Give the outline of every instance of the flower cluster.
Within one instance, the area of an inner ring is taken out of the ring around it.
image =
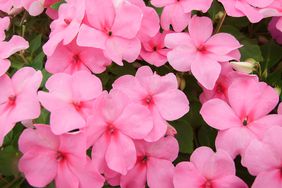
[[[266,73],[250,74],[259,63],[241,62],[243,42],[224,30],[214,29],[214,20],[206,15],[212,4],[213,0],[152,0],[146,3],[142,0],[68,0],[63,2],[56,0],[0,0],[0,10],[9,16],[24,9],[32,16],[37,16],[47,8],[46,12],[52,19],[50,26],[51,31],[48,39],[42,48],[46,55],[45,72],[26,66],[17,70],[13,75],[8,70],[11,64],[8,58],[12,55],[28,48],[28,42],[22,37],[15,35],[7,37],[5,32],[10,26],[10,17],[0,18],[0,144],[5,143],[5,138],[16,124],[20,123],[26,126],[19,137],[18,148],[22,154],[17,167],[32,187],[44,187],[54,181],[57,188],[100,188],[105,184],[125,188],[142,188],[148,186],[152,188],[248,188],[248,184],[236,174],[235,158],[241,156],[241,163],[255,179],[251,187],[258,188],[268,187],[280,188],[282,184],[282,147],[279,143],[282,132],[282,103],[278,106],[279,94],[273,87],[260,79]],[[229,17],[247,17],[250,22],[256,23],[267,17],[272,17],[267,29],[278,43],[282,43],[282,0],[219,0]],[[177,158],[182,149],[179,145],[178,134],[172,123],[186,117],[188,112],[197,105],[193,97],[199,100],[201,106],[197,109],[206,124],[217,132],[214,150],[201,144],[185,160]],[[106,89],[101,75],[107,73],[114,65],[119,67],[134,64],[134,74],[119,74]],[[190,98],[193,89],[188,83],[185,89],[185,75],[194,76],[202,92]],[[36,121],[45,110],[49,114],[47,122]],[[58,10],[52,9],[53,4],[60,5]],[[51,74],[49,78],[44,77],[46,71]],[[162,68],[171,70],[162,72]]]

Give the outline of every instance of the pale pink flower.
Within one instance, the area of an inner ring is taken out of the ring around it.
[[[5,136],[14,126],[18,122],[25,120],[34,119],[40,116],[40,104],[37,98],[37,91],[40,85],[42,79],[42,75],[40,71],[36,71],[30,67],[26,67],[19,70],[14,74],[12,78],[10,78],[6,75],[0,76],[0,138],[0,145],[2,145]]]
[[[215,87],[211,90],[209,90],[204,87],[202,87],[203,91],[201,95],[200,96],[200,100],[202,104],[207,101],[214,98],[218,98],[224,100],[224,101],[228,101],[228,89],[233,82],[234,81],[237,79],[253,79],[258,80],[258,77],[254,75],[250,75],[238,72],[233,70],[231,65],[227,62],[223,62],[225,63],[221,63],[221,68],[222,66],[221,72],[218,79],[215,84]]]
[[[155,73],[147,66],[142,66],[144,67],[139,68],[135,76],[127,75],[123,76],[116,80],[113,84],[113,88],[117,89],[123,92],[128,95],[132,102],[135,104],[137,103],[144,106],[150,110],[153,117],[154,125],[152,130],[149,135],[144,139],[147,141],[156,141],[165,135],[168,125],[167,121],[172,121],[180,118],[184,115],[189,111],[189,102],[186,96],[182,91],[178,89],[178,83],[176,77],[172,72],[164,76],[161,76]]]
[[[175,169],[175,173],[173,179],[174,187],[177,188],[228,188],[246,188],[248,187],[240,178],[236,176],[236,171],[234,163],[232,159],[226,152],[222,150],[218,150],[217,152],[213,152],[212,149],[202,146],[204,147],[197,148],[192,154],[190,158],[190,162],[182,162],[177,165]]]
[[[90,72],[90,71],[94,73],[100,73],[106,70],[106,67],[111,64],[110,60],[104,57],[102,50],[93,48],[79,47],[76,43],[76,39],[69,44],[64,46],[61,42],[56,49],[52,55],[48,57],[46,62],[45,67],[47,71],[54,74],[56,73],[63,72],[67,73],[72,74],[75,72],[83,70]]]
[[[142,48],[140,53],[140,57],[146,61],[148,63],[156,66],[159,67],[163,65],[167,62],[167,54],[169,50],[165,48],[164,41],[165,35],[166,37],[167,32],[163,32],[165,33],[158,33],[153,37],[149,39],[146,40],[146,39],[142,41]]]
[[[136,151],[133,139],[144,139],[151,130],[152,128],[152,118],[149,111],[142,105],[134,103],[129,103],[129,100],[127,96],[121,92],[113,89],[109,94],[106,92],[96,99],[95,103],[95,107],[90,118],[88,118],[86,132],[88,135],[88,143],[93,144],[92,153],[92,158],[96,167],[97,165],[99,170],[102,174],[108,168],[124,175],[132,168],[133,168],[136,161]]]
[[[240,53],[238,49],[241,47],[240,43],[232,35],[225,33],[219,33],[212,36],[213,30],[213,25],[211,19],[207,17],[200,17],[194,16],[191,20],[189,24],[189,33],[175,33],[167,34],[165,40],[165,44],[169,49],[173,49],[167,53],[168,61],[174,69],[183,72],[191,71],[201,85],[210,90],[213,89],[216,82],[220,74],[221,70],[221,66],[219,62],[225,62],[233,59],[238,60],[240,59]]]
[[[219,130],[216,140],[216,148],[226,150],[234,159],[237,154],[242,155],[250,142],[254,139],[262,137],[266,130],[275,125],[282,125],[282,115],[272,114],[268,115],[276,106],[279,100],[279,97],[277,93],[274,89],[263,82],[259,82],[254,79],[238,79],[232,83],[228,90],[228,103],[220,99],[212,99],[203,104],[200,113],[208,125]]]
[[[275,127],[270,128],[265,134],[262,140],[253,140],[249,145],[245,151],[244,156],[243,154],[242,164],[247,167],[249,171],[253,176],[257,176],[251,188],[263,188],[267,187],[276,188],[281,188],[282,186],[281,172],[282,166],[282,149],[281,142],[282,128],[278,126]]]
[[[94,99],[99,96],[102,92],[102,85],[100,79],[88,72],[84,71],[79,71],[71,75],[64,73],[58,73],[54,75],[49,78],[45,85],[49,92],[39,91],[38,95],[41,103],[47,110],[51,112],[50,121],[51,130],[56,134],[62,134],[72,130],[82,128],[86,126],[86,120],[88,116],[92,110],[94,103]]]
[[[77,35],[81,24],[85,14],[85,0],[71,0],[73,1],[68,1],[68,2],[61,5],[60,6],[58,14],[58,18],[52,22],[50,26],[51,30],[50,37],[49,35],[49,40],[44,44],[43,49],[44,53],[49,56],[51,56],[54,52],[57,46],[60,42],[63,42],[63,46],[64,45],[70,44]]]
[[[24,154],[19,161],[19,169],[24,175],[30,185],[37,187],[45,187],[54,180],[57,188],[89,188],[90,184],[94,188],[98,188],[103,187],[104,179],[90,163],[90,160],[86,154],[87,147],[86,146],[86,138],[82,133],[66,134],[57,136],[52,133],[49,125],[35,125],[35,129],[27,128],[22,134],[19,139],[19,150]]]
[[[154,6],[159,7],[164,7],[162,12],[161,19],[161,25],[164,30],[170,30],[170,26],[172,26],[174,31],[179,32],[180,32],[186,28],[191,17],[191,14],[192,10],[198,10],[203,12],[207,12],[210,7],[212,3],[212,0],[159,0],[151,0],[151,2]]]
[[[273,17],[268,26],[268,30],[270,33],[273,39],[277,41],[277,43],[282,44],[282,17]]]
[[[272,4],[274,0],[219,0],[223,5],[228,15],[234,17],[240,17],[247,16],[247,17],[252,23],[256,23],[263,19],[265,17],[264,16],[260,11],[261,9],[266,7]]]
[[[172,163],[177,157],[179,149],[178,143],[176,139],[172,136],[168,136],[162,138],[156,142],[150,142],[150,143],[143,141],[136,141],[135,143],[137,150],[137,160],[134,168],[129,171],[125,176],[121,176],[120,186],[123,188],[129,187],[140,188],[144,188],[147,183],[150,188],[173,188],[173,182],[174,166]]]
[[[8,59],[11,55],[21,50],[27,49],[29,45],[28,46],[28,42],[23,38],[19,36],[15,35],[13,35],[11,39],[9,41],[5,41],[6,36],[5,35],[5,30],[7,30],[10,24],[10,20],[9,17],[3,17],[5,18],[0,18],[0,76],[1,76],[6,73],[6,72],[9,68],[11,63],[10,62]]]
[[[79,46],[93,47],[102,49],[106,57],[107,57],[119,65],[123,65],[122,59],[131,62],[136,60],[140,52],[141,46],[140,40],[138,39],[137,35],[140,29],[143,15],[141,9],[135,5],[128,2],[122,2],[115,7],[112,0],[86,0],[86,12],[87,20],[89,24],[83,24],[80,29],[77,40]]]

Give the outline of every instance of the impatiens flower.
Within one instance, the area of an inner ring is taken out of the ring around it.
[[[76,37],[83,19],[85,14],[85,0],[72,0],[59,6],[58,18],[52,22],[50,26],[51,30],[51,32],[48,40],[43,47],[44,52],[47,56],[51,56],[55,50],[58,44],[61,42],[65,45],[69,44]]]
[[[80,29],[77,40],[79,46],[93,47],[102,49],[106,57],[107,57],[119,65],[123,65],[122,59],[131,62],[136,60],[140,52],[141,46],[140,40],[136,37],[140,29],[143,15],[140,8],[126,1],[122,1],[122,2],[116,5],[110,0],[86,0],[86,14],[89,25],[83,24]]]
[[[164,7],[161,17],[161,25],[164,30],[170,30],[170,26],[172,26],[174,31],[179,32],[180,32],[186,28],[190,19],[192,10],[198,10],[203,12],[207,12],[210,7],[212,3],[212,0],[164,0],[151,0],[151,2],[154,6],[159,7]]]
[[[164,41],[165,35],[166,37],[167,32],[163,32],[165,33],[157,33],[154,37],[147,40],[142,41],[142,48],[140,54],[141,58],[145,60],[148,63],[154,65],[158,67],[164,65],[167,61],[167,54],[169,50],[165,48]]]
[[[238,79],[232,83],[228,90],[228,104],[226,101],[219,99],[212,99],[204,103],[200,112],[205,121],[212,127],[219,130],[216,140],[216,148],[226,150],[234,159],[237,154],[243,154],[246,148],[251,141],[256,138],[262,138],[262,137],[266,130],[273,126],[282,125],[282,116],[275,114],[268,115],[276,106],[279,100],[279,97],[276,91],[265,83],[252,79]]]
[[[0,0],[0,11],[2,11],[10,15],[14,10],[15,9],[20,9],[22,6],[22,4],[20,0]]]
[[[195,150],[192,154],[190,158],[190,162],[182,162],[177,165],[175,169],[175,173],[173,179],[174,187],[177,188],[237,188],[246,188],[248,187],[240,178],[236,176],[236,171],[234,163],[231,157],[223,150],[218,150],[215,154],[210,148],[206,147],[200,147]]]
[[[84,71],[79,71],[71,75],[64,73],[59,73],[54,75],[50,77],[46,83],[46,87],[50,92],[45,92],[41,91],[38,93],[39,99],[41,103],[45,108],[51,112],[50,122],[51,130],[56,134],[62,134],[72,130],[82,128],[86,126],[86,120],[89,114],[92,110],[94,99],[99,96],[102,92],[102,85],[100,80],[95,76],[88,72]]]
[[[9,17],[3,17],[5,18],[0,18],[0,76],[1,76],[6,73],[10,66],[10,62],[7,58],[11,56],[13,54],[21,50],[27,49],[28,47],[29,46],[27,41],[21,37],[16,35],[15,35],[8,41],[4,41],[6,36],[5,35],[5,30],[7,30],[10,24],[10,20]]]
[[[150,143],[142,141],[137,141],[135,142],[137,150],[137,161],[133,169],[130,170],[125,176],[121,176],[121,180],[120,185],[123,188],[129,187],[140,188],[144,188],[147,180],[147,183],[150,188],[173,188],[173,181],[174,165],[171,163],[177,158],[178,152],[178,144],[176,139],[172,136],[168,136],[160,139],[159,141]]]
[[[90,187],[97,188],[103,187],[104,179],[90,163],[90,160],[86,154],[86,136],[80,133],[68,134],[57,136],[52,133],[49,125],[35,125],[35,129],[27,128],[22,134],[19,139],[19,150],[24,154],[19,161],[19,170],[23,173],[30,185],[37,187],[45,187],[54,180],[57,188],[88,188]]]
[[[116,80],[113,84],[113,88],[117,89],[127,94],[133,103],[137,103],[144,106],[150,110],[153,117],[154,125],[152,130],[149,135],[144,139],[147,141],[156,141],[165,135],[168,125],[167,121],[172,121],[180,118],[184,115],[189,111],[189,102],[187,98],[183,92],[178,89],[178,85],[176,77],[174,74],[170,73],[164,76],[160,76],[152,71],[148,66],[144,66],[139,68],[137,72],[135,77],[130,75],[123,76]]]
[[[234,17],[240,17],[247,16],[249,20],[253,23],[257,23],[258,22],[264,18],[263,14],[260,13],[260,9],[264,8],[272,4],[274,0],[219,0],[223,5],[228,15]]]
[[[219,62],[223,62],[228,61],[233,59],[238,60],[240,59],[240,54],[238,48],[242,47],[240,44],[232,35],[225,33],[219,33],[212,36],[213,29],[213,25],[211,20],[207,17],[200,17],[194,16],[191,20],[189,24],[189,33],[175,33],[167,34],[165,40],[165,44],[169,49],[173,49],[167,53],[168,61],[174,69],[183,72],[191,71],[192,73],[200,83],[202,85],[207,89],[212,90],[218,78],[221,71],[221,66]]]
[[[218,98],[223,100],[228,101],[228,89],[233,82],[234,81],[237,79],[253,79],[257,80],[259,78],[256,76],[254,76],[241,73],[233,70],[231,65],[227,62],[223,62],[225,63],[221,63],[222,68],[218,79],[215,84],[215,87],[211,90],[209,90],[204,87],[202,87],[203,91],[201,95],[200,96],[200,100],[202,104],[208,100],[215,98]]]
[[[155,9],[151,8],[153,7],[146,6],[144,1],[142,0],[125,0],[123,1],[128,1],[137,6],[141,9],[142,13],[143,13],[141,25],[138,35],[139,39],[151,37],[155,36],[158,32],[160,28],[160,22],[159,17]]]
[[[130,103],[128,97],[118,90],[112,90],[109,94],[106,92],[96,99],[95,104],[95,110],[93,110],[92,115],[87,122],[88,128],[87,126],[86,132],[89,136],[88,143],[94,143],[92,150],[92,158],[94,162],[98,166],[101,173],[103,173],[107,167],[124,175],[132,168],[133,168],[136,161],[136,151],[133,139],[144,139],[151,130],[152,128],[152,118],[149,111],[142,105],[135,103]]]
[[[282,44],[282,17],[273,17],[268,26],[268,29],[273,39],[277,41],[277,43]]]
[[[21,0],[21,4],[28,12],[31,16],[36,16],[40,14],[44,11],[45,8],[47,8],[52,5],[60,1],[61,0]]]
[[[278,126],[270,128],[265,134],[261,141],[254,139],[247,148],[245,152],[243,157],[242,164],[247,167],[249,171],[252,175],[257,176],[251,188],[263,188],[267,187],[276,188],[281,188],[282,186],[281,172],[282,166],[282,149],[281,142],[282,128]]]
[[[33,119],[37,118],[40,114],[40,104],[37,98],[37,91],[40,85],[42,79],[42,75],[40,71],[36,71],[30,67],[26,67],[19,70],[14,74],[12,78],[10,78],[6,75],[0,76],[0,138],[0,145],[2,145],[5,136],[14,126],[18,122],[25,120]]]
[[[55,73],[63,72],[71,74],[80,70],[91,71],[95,73],[100,73],[106,70],[106,66],[111,65],[111,61],[109,59],[105,58],[103,53],[100,49],[81,47],[77,46],[76,41],[74,41],[67,45],[63,45],[62,43],[59,44],[53,54],[47,58],[46,64],[45,67],[47,71],[54,74]]]

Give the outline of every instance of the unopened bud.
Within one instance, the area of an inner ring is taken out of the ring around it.
[[[223,18],[224,14],[224,12],[223,11],[219,11],[215,16],[216,21],[217,20],[221,20]]]
[[[256,64],[258,62],[254,61],[252,60],[254,59],[249,59],[244,62],[236,62],[234,61],[230,62],[230,63],[235,70],[240,72],[248,74],[252,73],[255,70]]]

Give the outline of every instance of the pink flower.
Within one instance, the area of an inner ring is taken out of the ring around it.
[[[261,141],[254,139],[247,148],[245,152],[243,157],[242,164],[247,167],[249,171],[252,175],[257,176],[251,188],[263,188],[267,187],[276,188],[281,188],[282,184],[281,174],[282,164],[282,147],[280,143],[281,139],[282,131],[281,127],[275,126],[277,127],[270,128],[265,134]]]
[[[90,163],[90,160],[86,154],[86,141],[85,137],[82,133],[68,134],[57,136],[52,133],[49,126],[45,125],[35,125],[35,129],[27,128],[22,134],[19,139],[19,148],[23,155],[19,161],[19,170],[23,172],[30,185],[37,187],[45,187],[55,179],[56,188],[89,188],[90,184],[94,188],[103,187],[104,179]]]
[[[174,187],[177,188],[221,188],[225,187],[232,188],[246,188],[248,187],[241,179],[236,176],[236,171],[234,163],[231,157],[223,150],[218,150],[215,154],[211,149],[207,147],[201,147],[196,149],[193,153],[190,158],[190,162],[182,162],[177,165],[175,169],[175,173],[173,179]]]
[[[88,128],[87,126],[86,132],[89,136],[88,143],[92,143],[93,147],[92,152],[92,156],[94,163],[98,166],[101,173],[103,173],[107,167],[115,171],[124,175],[132,168],[133,168],[136,161],[136,151],[133,139],[144,139],[151,130],[152,128],[152,119],[148,110],[140,104],[130,103],[126,95],[116,90],[112,90],[109,94],[106,92],[96,99],[95,111],[93,109],[92,115],[87,122]]]
[[[278,107],[278,114],[281,114],[282,116],[282,102],[281,102]]]
[[[142,48],[140,54],[141,58],[145,60],[148,63],[156,66],[159,67],[163,65],[167,62],[167,54],[169,50],[165,48],[164,41],[165,35],[166,37],[167,32],[163,32],[165,33],[157,33],[154,37],[147,40],[142,41]]]
[[[162,138],[156,142],[152,142],[150,143],[142,141],[136,141],[137,155],[137,160],[134,168],[129,171],[125,176],[121,176],[121,180],[120,184],[122,188],[128,187],[141,188],[145,187],[147,181],[148,186],[151,188],[173,188],[173,182],[172,180],[174,172],[174,166],[172,163],[177,157],[179,148],[177,140],[171,136],[166,137]]]
[[[115,6],[111,0],[97,0],[93,1],[89,0],[86,0],[86,10],[87,20],[90,25],[83,24],[80,29],[77,40],[79,46],[93,47],[97,48],[102,49],[106,57],[107,57],[119,65],[123,65],[122,59],[131,62],[136,60],[140,52],[141,47],[140,40],[136,37],[140,29],[143,15],[140,8],[128,2],[123,2]]]
[[[268,30],[270,33],[273,39],[277,41],[277,43],[282,44],[282,17],[273,17],[268,26]]]
[[[0,0],[0,11],[2,11],[10,15],[13,11],[14,9],[18,9],[22,7],[22,5],[21,0]]]
[[[127,95],[135,105],[136,103],[144,106],[150,110],[153,117],[154,124],[152,130],[149,135],[144,139],[147,141],[156,141],[165,135],[168,125],[166,121],[172,121],[180,118],[184,115],[189,111],[189,102],[186,96],[182,91],[178,89],[178,84],[175,75],[171,73],[164,76],[160,76],[155,73],[147,66],[143,66],[137,70],[136,77],[129,75],[122,76],[113,83],[113,88],[122,91]]]
[[[212,127],[219,130],[216,140],[216,145],[217,149],[222,149],[226,151],[234,158],[238,153],[242,155],[251,140],[257,138],[261,138],[265,131],[269,128],[275,125],[282,125],[282,116],[275,114],[268,115],[277,105],[279,97],[276,91],[265,83],[252,79],[238,79],[232,83],[228,90],[228,103],[220,99],[212,99],[204,103],[200,112],[205,121]]]
[[[223,5],[228,15],[234,17],[240,17],[247,16],[249,20],[253,23],[256,23],[263,19],[264,17],[262,13],[260,13],[260,9],[264,8],[270,5],[274,0],[229,0],[219,0]]]
[[[102,92],[102,85],[99,79],[95,76],[85,71],[74,72],[73,76],[63,73],[59,73],[54,75],[50,77],[46,83],[46,87],[50,92],[45,92],[41,91],[38,93],[39,99],[41,103],[45,108],[51,112],[50,121],[51,130],[56,134],[62,134],[72,130],[82,128],[86,126],[86,119],[92,110],[94,103],[94,99],[99,96]]]
[[[59,14],[57,19],[52,22],[50,26],[51,30],[51,32],[48,40],[43,47],[43,51],[47,56],[51,56],[54,52],[57,46],[62,41],[64,46],[70,43],[77,35],[81,24],[85,14],[85,0],[73,0],[66,3],[65,3],[60,6],[58,14]]]
[[[0,18],[0,76],[1,76],[6,73],[6,72],[9,68],[11,63],[10,62],[7,58],[8,58],[13,54],[21,50],[27,49],[28,47],[29,46],[27,41],[21,37],[16,35],[12,36],[12,38],[8,41],[4,41],[6,37],[5,34],[5,30],[7,30],[10,24],[10,20],[9,17],[3,17],[5,18]]]
[[[212,0],[160,0],[151,0],[151,2],[154,6],[159,7],[164,7],[161,17],[161,25],[163,29],[167,31],[170,30],[170,26],[172,26],[174,31],[179,32],[180,32],[186,28],[190,19],[192,10],[198,10],[203,12],[207,12],[210,7],[212,3]]]
[[[240,54],[238,48],[242,47],[240,44],[232,35],[225,33],[219,33],[212,36],[213,29],[213,25],[211,20],[207,17],[200,17],[194,16],[191,20],[189,24],[189,33],[172,33],[167,35],[165,39],[165,46],[172,50],[167,54],[168,60],[172,67],[177,70],[182,72],[191,71],[192,73],[200,83],[202,85],[207,89],[211,90],[213,89],[221,71],[221,66],[219,62],[223,62],[228,61],[233,59],[240,60]]]
[[[202,87],[203,91],[201,95],[200,96],[200,100],[202,104],[209,100],[214,98],[218,98],[224,100],[224,101],[228,101],[228,89],[233,82],[234,81],[238,79],[253,79],[257,80],[259,78],[256,76],[254,76],[238,72],[233,70],[231,65],[227,62],[223,62],[225,63],[221,63],[222,68],[218,79],[215,84],[215,87],[211,90],[209,90],[204,87]]]
[[[0,134],[0,145],[2,145],[5,136],[14,126],[18,122],[25,120],[34,119],[40,116],[40,104],[37,98],[37,91],[40,85],[42,79],[42,75],[40,71],[36,71],[30,67],[26,67],[19,70],[14,74],[12,78],[9,78],[6,74],[0,77]]]
[[[47,71],[54,74],[56,73],[63,72],[67,73],[72,74],[75,72],[83,70],[90,72],[91,71],[94,73],[100,73],[106,70],[106,66],[110,65],[111,61],[104,57],[103,51],[99,49],[82,47],[77,46],[75,39],[74,41],[67,45],[63,45],[61,42],[56,49],[52,55],[48,57],[45,67]]]
[[[146,38],[155,36],[158,32],[160,28],[160,23],[159,16],[154,8],[145,5],[145,4],[143,0],[127,0],[128,1],[133,4],[139,7],[141,10],[143,14],[143,15],[139,32],[138,31],[138,36],[141,41],[142,38]]]

